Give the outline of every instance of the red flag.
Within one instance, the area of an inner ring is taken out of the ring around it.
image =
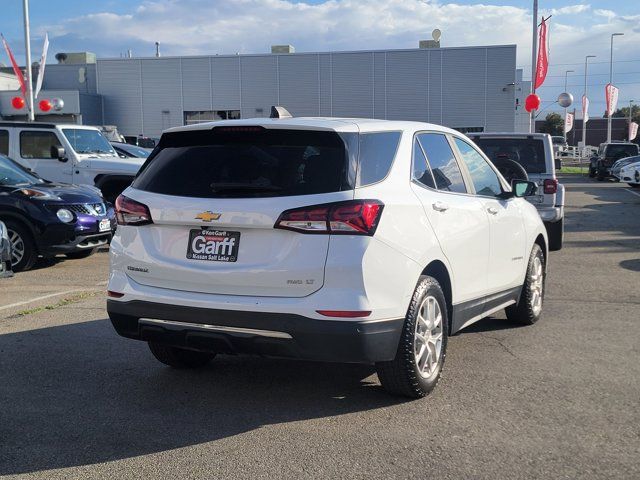
[[[20,87],[23,95],[26,99],[26,87],[23,74],[16,62],[15,58],[12,53],[10,48],[3,35],[0,34],[5,49],[8,55],[12,65],[14,72],[18,79],[20,83]]]
[[[540,26],[539,37],[538,54],[537,59],[535,81],[535,89],[539,88],[544,83],[548,69],[548,56],[547,33],[548,28],[544,17]]]

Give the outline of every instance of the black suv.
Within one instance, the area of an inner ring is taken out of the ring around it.
[[[42,179],[7,157],[0,155],[0,220],[5,223],[12,250],[12,262],[14,271],[30,270],[39,256],[50,257],[61,253],[71,258],[84,258],[92,254],[98,246],[105,245],[109,242],[116,227],[114,208],[105,203],[98,189],[90,186],[55,184]]]
[[[596,155],[590,158],[589,177],[597,177],[598,180],[602,181],[611,175],[611,168],[616,161],[622,158],[640,155],[640,149],[638,144],[627,142],[613,142],[611,143],[605,143],[601,144]]]

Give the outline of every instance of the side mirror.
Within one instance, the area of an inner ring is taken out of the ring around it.
[[[68,159],[66,156],[66,152],[64,148],[62,147],[52,146],[51,149],[51,156],[52,158],[56,158],[63,163],[68,161]]]
[[[538,187],[535,182],[528,181],[515,179],[516,180],[512,180],[512,191],[515,197],[525,197],[534,195],[537,193]]]

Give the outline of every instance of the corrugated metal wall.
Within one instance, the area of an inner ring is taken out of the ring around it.
[[[183,124],[183,111],[240,110],[243,118],[268,115],[271,104],[281,104],[297,116],[342,116],[416,120],[442,124],[456,128],[481,127],[488,131],[513,131],[515,118],[514,93],[516,46],[506,46],[301,54],[212,56],[174,58],[120,59],[98,60],[97,80],[91,83],[92,71],[87,69],[87,82],[78,85],[78,65],[48,65],[45,85],[49,88],[93,88],[103,96],[104,124],[116,124],[123,133],[156,136],[165,128]]]

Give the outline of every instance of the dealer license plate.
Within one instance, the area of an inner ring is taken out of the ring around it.
[[[111,223],[109,219],[101,219],[99,223],[99,232],[103,232],[110,231],[111,229]]]
[[[190,231],[186,257],[189,259],[198,260],[226,262],[236,262],[238,254],[240,239],[240,232],[227,231],[212,229],[194,229]]]

